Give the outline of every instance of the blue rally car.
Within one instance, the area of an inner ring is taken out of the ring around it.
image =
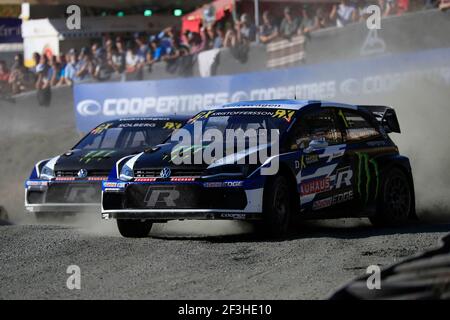
[[[99,211],[101,198],[101,181],[107,179],[109,173],[116,162],[125,156],[138,153],[162,142],[176,129],[180,128],[187,118],[173,117],[165,117],[131,118],[114,120],[103,123],[92,130],[71,149],[64,154],[38,162],[34,167],[29,178],[25,183],[25,208],[30,212],[34,213],[37,219],[68,215],[87,210]]]
[[[368,217],[376,225],[387,225],[398,224],[415,217],[415,198],[413,181],[409,159],[401,155],[388,133],[401,131],[396,114],[392,108],[383,106],[361,106],[319,101],[273,100],[232,103],[227,104],[218,109],[201,112],[189,120],[178,133],[183,131],[192,135],[195,141],[189,146],[180,147],[180,138],[174,136],[165,143],[136,155],[124,158],[117,162],[102,188],[102,215],[103,219],[116,218],[120,233],[126,237],[146,237],[154,224],[173,220],[196,219],[224,219],[253,220],[257,229],[270,236],[280,236],[287,232],[294,219],[353,217]],[[227,130],[259,130],[256,137],[269,136],[268,132],[277,132],[277,139],[251,146],[246,141],[242,150],[224,146],[228,153],[221,155],[211,153],[213,159],[211,163],[178,160],[186,158],[193,159],[197,153],[203,153],[213,141],[202,136],[199,141],[196,131],[199,127],[204,133],[209,130],[226,135]],[[252,155],[265,150],[268,156],[255,162],[248,161]],[[274,167],[277,171],[268,173],[263,170]]]

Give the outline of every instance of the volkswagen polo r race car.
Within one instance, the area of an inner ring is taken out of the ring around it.
[[[25,183],[25,208],[30,212],[34,212],[37,218],[44,218],[72,214],[84,210],[100,210],[101,192],[101,181],[107,179],[108,174],[117,161],[125,156],[138,153],[145,149],[163,142],[169,136],[172,131],[181,127],[186,119],[176,117],[174,118],[144,118],[122,119],[106,122],[99,125],[83,138],[69,151],[53,158],[40,161],[35,165],[29,178]]]
[[[177,219],[221,219],[254,220],[256,229],[270,236],[280,236],[287,232],[294,218],[305,218],[369,217],[375,225],[399,224],[415,216],[415,201],[413,181],[409,159],[399,154],[398,148],[387,134],[393,132],[401,133],[395,110],[389,107],[379,106],[361,106],[317,101],[276,100],[244,102],[227,104],[219,109],[200,112],[175,133],[186,132],[195,138],[193,144],[187,147],[180,146],[180,137],[174,138],[175,134],[165,143],[129,158],[118,161],[107,181],[103,181],[102,214],[103,219],[116,218],[119,232],[126,237],[146,237],[155,221],[159,223]],[[269,136],[268,132],[277,132],[278,139],[252,146],[246,141],[243,149],[236,151],[235,145],[237,140],[226,138],[228,152],[223,156],[210,150],[213,160],[209,163],[179,163],[181,158],[191,159],[208,149],[214,139],[207,138],[194,131],[198,128],[204,131],[214,130],[215,134],[226,134],[227,130],[258,130],[257,137]],[[252,163],[250,159],[254,154],[265,150],[268,156]]]

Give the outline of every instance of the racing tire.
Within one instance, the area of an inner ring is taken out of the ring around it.
[[[263,220],[256,224],[255,227],[258,234],[266,237],[275,238],[286,236],[291,226],[292,206],[291,196],[289,192],[287,179],[283,175],[278,175],[266,185],[264,192],[263,215]]]
[[[153,224],[151,221],[145,221],[130,219],[117,219],[117,226],[120,233],[123,237],[130,238],[143,238],[148,236]]]
[[[397,226],[405,223],[409,220],[414,204],[412,188],[408,178],[404,172],[396,167],[388,171],[383,175],[379,197],[377,200],[377,207],[376,214],[368,218],[374,226]]]

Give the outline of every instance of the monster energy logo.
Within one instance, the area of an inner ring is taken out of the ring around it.
[[[91,161],[95,160],[100,161],[112,155],[115,151],[108,151],[104,150],[106,151],[91,151],[86,154],[80,158],[80,162],[88,163]]]
[[[374,159],[370,159],[368,153],[356,153],[358,160],[358,168],[357,187],[358,193],[362,199],[363,194],[364,192],[364,200],[366,204],[369,200],[370,188],[372,180],[372,175],[371,168],[373,168],[375,179],[375,194],[374,199],[378,198],[379,180],[379,170],[378,165]],[[363,186],[363,173],[365,176],[365,186]],[[365,190],[362,189],[365,188]]]

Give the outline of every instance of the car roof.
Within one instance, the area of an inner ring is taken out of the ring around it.
[[[357,106],[352,105],[326,101],[316,100],[299,100],[288,99],[284,100],[262,100],[246,101],[236,102],[224,104],[221,108],[231,109],[232,108],[252,107],[271,108],[277,109],[281,108],[286,109],[299,110],[309,105],[314,104],[319,104],[323,107],[333,107],[351,109],[357,109]]]
[[[168,116],[150,117],[138,117],[122,118],[115,120],[119,122],[136,121],[162,121],[181,120],[187,120],[191,117],[187,115],[184,116],[182,115],[166,115]]]
[[[145,121],[143,122],[150,121],[148,122],[155,121],[186,121],[191,117],[187,115],[174,115],[176,116],[171,116],[151,117],[138,117],[122,118],[103,122],[106,123],[112,123],[119,124],[117,123],[136,122],[140,122]]]

